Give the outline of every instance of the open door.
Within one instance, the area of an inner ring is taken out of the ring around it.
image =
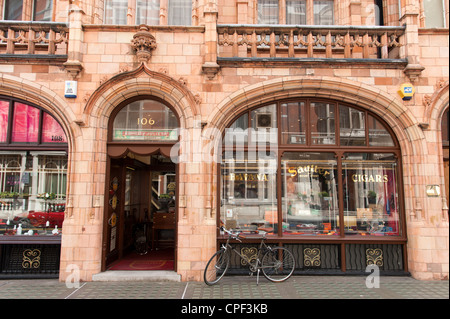
[[[109,180],[107,192],[107,206],[105,212],[103,254],[104,256],[102,270],[176,270],[176,257],[177,193],[177,167],[169,158],[159,154],[155,155],[138,155],[131,152],[119,159],[110,158],[109,173]]]

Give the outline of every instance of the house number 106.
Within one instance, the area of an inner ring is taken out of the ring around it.
[[[151,118],[137,118],[138,126],[139,124],[141,125],[145,125],[149,124],[150,125],[154,125],[155,123],[155,121]]]

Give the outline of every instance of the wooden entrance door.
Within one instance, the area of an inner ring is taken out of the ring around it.
[[[124,187],[124,173],[125,175],[123,160],[119,159],[111,159],[109,163],[110,170],[109,181],[107,181],[105,198],[106,198],[105,207],[106,205],[105,214],[106,212],[104,227],[104,232],[105,238],[103,242],[103,256],[102,271],[106,270],[107,266],[116,260],[122,257],[121,240],[120,240],[123,215]]]

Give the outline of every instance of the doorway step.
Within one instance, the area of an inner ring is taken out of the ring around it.
[[[101,281],[105,282],[120,281],[146,281],[159,282],[170,281],[181,282],[181,276],[174,271],[133,271],[125,270],[127,271],[115,270],[110,270],[93,275],[92,281]]]

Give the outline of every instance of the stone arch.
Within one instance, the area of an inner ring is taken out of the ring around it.
[[[450,203],[448,203],[445,195],[449,186],[447,184],[444,175],[444,156],[442,146],[441,124],[444,113],[449,107],[449,81],[442,82],[438,83],[436,92],[430,97],[424,100],[426,106],[425,113],[425,120],[429,125],[428,129],[435,133],[435,139],[440,147],[437,147],[438,158],[439,162],[439,175],[441,179],[440,183],[441,187],[441,194],[443,194],[442,213],[443,219],[448,221],[448,207]]]
[[[5,74],[0,74],[0,95],[20,98],[22,100],[43,108],[53,115],[63,127],[67,135],[69,152],[73,151],[75,147],[74,139],[80,134],[79,127],[75,124],[76,120],[76,117],[71,108],[59,95],[48,88],[35,82],[14,76]]]
[[[99,120],[99,127],[106,127],[110,115],[114,109],[122,102],[133,97],[140,96],[154,96],[162,99],[169,103],[175,110],[180,120],[180,126],[183,128],[189,127],[189,124],[198,113],[198,100],[184,84],[182,81],[178,81],[165,74],[149,70],[143,62],[137,69],[130,71],[124,72],[114,76],[99,87],[90,97],[83,111],[84,121],[89,121],[93,119]]]
[[[207,128],[215,128],[222,132],[233,117],[258,105],[287,98],[298,97],[313,97],[331,99],[338,101],[342,101],[362,107],[380,116],[392,129],[399,143],[402,154],[403,181],[405,205],[405,212],[407,221],[412,221],[417,219],[419,215],[424,218],[423,213],[426,203],[422,187],[428,174],[424,166],[420,164],[427,155],[427,143],[423,132],[418,125],[417,121],[410,111],[406,108],[398,97],[389,94],[375,87],[346,79],[327,77],[281,77],[245,87],[231,94],[223,100],[209,116]]]

